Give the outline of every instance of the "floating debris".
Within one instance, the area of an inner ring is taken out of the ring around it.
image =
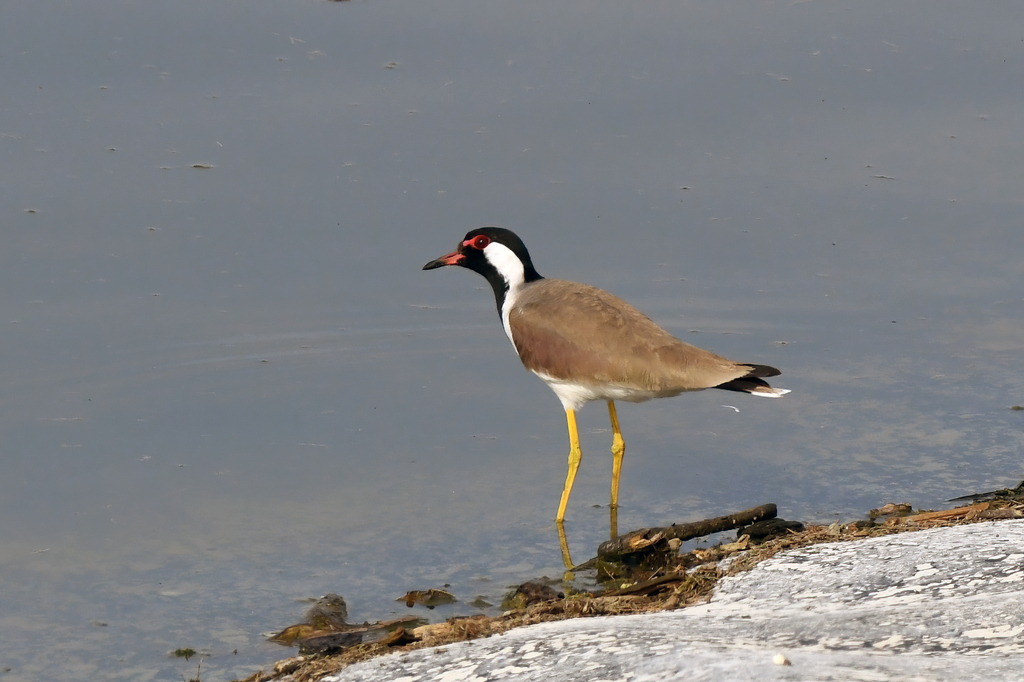
[[[873,519],[884,516],[888,517],[897,516],[907,516],[913,512],[913,506],[907,503],[888,503],[877,509],[871,509],[868,514],[869,518]]]
[[[452,594],[444,590],[434,589],[429,589],[422,591],[415,590],[407,592],[403,597],[396,599],[396,601],[405,603],[407,607],[412,607],[417,604],[433,609],[437,606],[455,603],[457,600]]]

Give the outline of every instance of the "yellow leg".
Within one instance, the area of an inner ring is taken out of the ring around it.
[[[567,571],[563,576],[567,580],[573,581],[574,577],[571,573],[574,566],[570,554],[565,533],[563,521],[559,520],[556,523],[558,532],[563,562]]]
[[[568,460],[568,472],[557,515],[555,520],[560,522],[563,520],[572,487],[581,459],[581,452],[577,428],[574,411],[568,408],[566,411],[567,422],[570,444],[570,450]]]
[[[613,459],[613,466],[611,486],[611,507],[614,511],[618,506],[618,499],[619,481],[624,451],[624,443],[619,426],[616,410],[613,401],[609,400],[608,403],[609,412],[613,433],[613,442],[611,448]]]

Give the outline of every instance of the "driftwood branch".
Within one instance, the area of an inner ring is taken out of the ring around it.
[[[666,575],[637,583],[624,588],[618,588],[604,591],[598,595],[604,597],[634,595],[647,595],[659,591],[665,583],[676,582],[680,581],[686,578],[686,573],[673,572]]]
[[[967,516],[972,513],[976,513],[987,510],[990,507],[988,501],[973,505],[944,510],[929,512],[924,512],[916,515],[898,518],[902,522],[918,522],[950,520]]]
[[[675,538],[683,541],[745,526],[758,521],[775,518],[777,514],[776,504],[769,503],[737,513],[690,523],[679,524],[667,527],[639,529],[602,543],[598,548],[598,559],[612,559],[642,551]]]

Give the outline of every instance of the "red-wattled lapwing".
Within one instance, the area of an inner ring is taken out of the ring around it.
[[[735,362],[679,340],[623,300],[590,285],[543,277],[536,272],[524,243],[514,232],[494,226],[470,230],[454,252],[425,264],[424,270],[458,265],[482,274],[492,286],[503,326],[525,367],[546,382],[562,403],[566,412],[570,446],[568,474],[555,520],[562,521],[581,457],[575,413],[586,401],[607,400],[613,433],[611,499],[612,510],[616,508],[624,445],[613,400],[639,402],[712,387],[776,398],[790,392],[786,389],[774,389],[761,378],[779,375],[781,371],[771,366]]]

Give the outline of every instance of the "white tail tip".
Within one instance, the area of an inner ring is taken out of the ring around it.
[[[791,392],[791,389],[772,388],[769,390],[763,390],[753,391],[749,394],[756,396],[765,397],[781,397]]]

